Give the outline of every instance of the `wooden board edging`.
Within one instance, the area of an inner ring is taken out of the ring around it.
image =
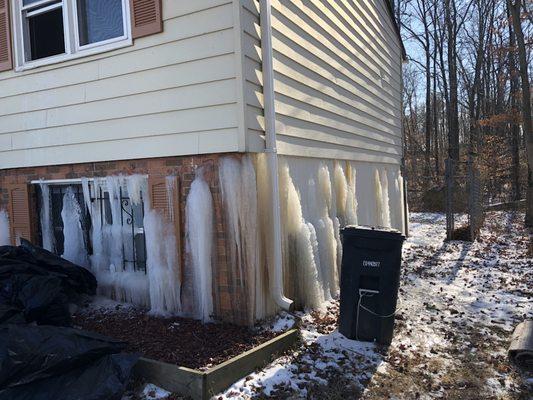
[[[291,348],[298,338],[299,330],[293,329],[285,333],[244,353],[233,358],[208,370],[206,373],[204,389],[209,398],[226,389],[239,380],[245,377],[259,368],[264,366],[270,362],[283,352]]]
[[[204,385],[204,372],[154,360],[145,358],[140,358],[134,369],[134,374],[139,377],[162,388],[171,392],[191,397],[194,399],[203,399]]]
[[[134,370],[135,375],[168,391],[190,397],[195,400],[207,400],[218,393],[226,389],[239,380],[245,377],[257,369],[264,366],[276,358],[283,352],[291,348],[299,338],[299,329],[292,329],[260,345],[206,371],[201,371],[141,357]]]

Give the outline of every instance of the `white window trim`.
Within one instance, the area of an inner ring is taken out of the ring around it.
[[[11,0],[12,19],[14,28],[14,43],[15,71],[19,72],[76,59],[106,52],[133,45],[131,29],[130,9],[129,0],[122,0],[123,22],[124,30],[125,34],[123,36],[96,43],[80,46],[79,41],[77,9],[77,0],[62,0],[64,33],[65,41],[65,53],[58,55],[33,61],[25,61],[26,57],[26,50],[23,31],[25,25],[23,13],[29,6],[23,7],[23,0]],[[32,4],[31,8],[41,4],[45,4],[50,0],[45,0]]]

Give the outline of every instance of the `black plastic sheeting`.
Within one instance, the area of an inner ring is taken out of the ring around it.
[[[69,303],[75,303],[83,295],[92,295],[96,293],[97,281],[93,274],[85,268],[78,266],[26,241],[22,240],[21,247],[6,246],[0,247],[0,323],[25,323],[35,322],[39,324],[62,326],[70,326],[70,320]]]
[[[70,328],[47,326],[25,325],[0,325],[0,400],[120,400],[129,380],[132,369],[138,359],[138,355],[120,354],[127,344],[100,335]]]
[[[0,400],[120,400],[139,356],[121,353],[127,347],[125,343],[97,334],[71,328],[70,303],[76,303],[85,295],[96,294],[97,280],[89,271],[23,240],[20,247],[6,246],[0,247]]]

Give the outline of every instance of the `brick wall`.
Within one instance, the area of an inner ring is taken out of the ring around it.
[[[215,235],[213,269],[213,287],[215,315],[219,319],[240,324],[247,324],[249,311],[245,296],[245,282],[235,282],[230,269],[227,248],[228,244],[226,233],[225,214],[223,209],[218,176],[218,161],[220,157],[242,157],[238,154],[227,155],[207,155],[104,162],[0,170],[0,209],[7,209],[8,199],[6,185],[15,183],[19,184],[41,179],[46,180],[87,178],[120,175],[145,174],[155,176],[178,176],[180,184],[180,210],[182,217],[181,230],[180,235],[184,234],[185,214],[185,203],[191,184],[195,177],[195,172],[198,167],[203,167],[205,181],[209,184],[213,198],[215,211]],[[182,301],[186,309],[192,309],[191,299],[192,293],[192,286],[186,284],[182,289]],[[191,282],[191,272],[184,268],[184,282]],[[185,240],[182,240],[182,246],[185,246]],[[184,248],[181,254],[185,254]],[[34,208],[36,202],[34,197]],[[34,223],[39,224],[35,219]]]

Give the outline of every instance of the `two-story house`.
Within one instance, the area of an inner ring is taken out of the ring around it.
[[[404,230],[406,219],[404,187],[401,173],[402,151],[401,101],[403,48],[389,0],[0,0],[0,211],[0,231],[8,227],[13,244],[23,237],[90,269],[97,275],[101,294],[147,307],[157,313],[176,313],[206,320],[213,317],[248,324],[281,308],[315,306],[337,293],[341,255],[340,227],[350,224],[382,225]]]

